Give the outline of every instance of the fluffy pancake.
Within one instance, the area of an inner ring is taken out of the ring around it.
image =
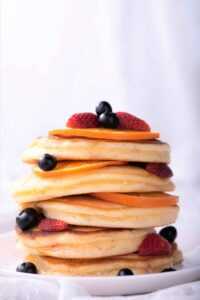
[[[149,208],[136,208],[108,202],[86,195],[74,196],[50,200],[30,203],[26,203],[21,205],[22,208],[29,207],[41,208],[46,217],[56,219],[62,220],[70,224],[84,226],[106,227],[113,228],[145,228],[159,226],[163,226],[175,222],[178,214],[179,209],[178,206],[159,207]]]
[[[63,232],[50,233],[38,231],[33,231],[21,232],[17,229],[17,237],[26,253],[33,255],[49,256],[51,257],[80,259],[93,258],[99,258],[120,255],[136,252],[147,234],[153,231],[151,229],[135,230],[127,229],[121,230],[93,228],[75,227]]]
[[[71,176],[66,175],[61,178],[42,178],[34,174],[29,175],[24,179],[17,181],[13,189],[13,195],[18,202],[27,202],[45,200],[63,196],[103,192],[117,192],[121,193],[136,192],[151,192],[160,191],[162,192],[174,190],[174,185],[170,179],[163,179],[149,173],[143,169],[131,166],[107,166],[107,167],[95,170],[91,170],[80,174],[71,174]]]
[[[59,160],[113,160],[126,161],[149,162],[155,162],[170,163],[170,148],[168,144],[157,141],[129,142],[124,142],[110,141],[100,140],[81,138],[71,138],[65,139],[54,137],[43,137],[35,140],[26,150],[23,155],[23,160],[28,163],[32,163],[38,161],[46,153],[53,155]]]
[[[171,255],[162,256],[146,257],[142,257],[135,254],[120,256],[106,258],[96,259],[62,259],[40,256],[26,256],[27,261],[33,262],[36,266],[40,274],[58,275],[73,276],[116,276],[121,268],[128,268],[132,270],[136,274],[157,273],[161,271],[166,268],[172,267],[182,262],[182,255],[181,251],[177,249],[175,245],[173,251]]]

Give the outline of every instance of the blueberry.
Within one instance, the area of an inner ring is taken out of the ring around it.
[[[38,271],[36,267],[33,263],[29,262],[25,262],[21,264],[17,267],[16,271],[19,272],[27,273],[36,274],[38,273]]]
[[[175,240],[177,236],[177,231],[175,227],[173,226],[168,226],[160,230],[159,234],[164,238],[170,243],[173,243]]]
[[[22,210],[19,214],[16,219],[16,222],[19,227],[22,231],[25,231],[34,227],[38,225],[41,220],[42,216],[42,215],[33,208],[27,208],[23,210]]]
[[[133,271],[127,268],[123,268],[125,269],[121,269],[118,273],[117,275],[120,276],[127,276],[134,275],[134,273],[132,272]]]
[[[98,116],[103,113],[110,113],[112,112],[112,108],[110,104],[108,102],[104,101],[100,102],[96,108],[96,113]]]
[[[117,114],[111,113],[102,113],[99,117],[98,119],[102,127],[109,128],[113,128],[113,129],[118,127],[119,121],[116,115]]]
[[[160,272],[167,272],[176,271],[176,269],[172,268],[167,268],[165,269],[164,269]]]
[[[57,164],[57,161],[55,157],[49,154],[45,154],[41,160],[40,160],[38,164],[40,168],[44,171],[49,171],[55,168]]]

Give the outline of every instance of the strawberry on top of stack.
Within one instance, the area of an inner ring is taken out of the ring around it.
[[[96,107],[96,114],[90,113],[76,113],[67,120],[66,128],[51,130],[47,137],[36,138],[23,154],[23,161],[31,166],[32,170],[31,174],[22,179],[17,181],[13,189],[13,195],[19,205],[19,213],[16,219],[16,227],[17,239],[25,254],[26,260],[17,267],[18,272],[49,274],[60,274],[70,276],[121,276],[150,273],[174,271],[174,266],[182,262],[182,254],[176,245],[177,229],[170,224],[175,223],[179,210],[177,196],[167,193],[174,190],[175,186],[171,180],[173,173],[168,164],[170,160],[170,149],[169,145],[159,140],[159,133],[151,131],[150,126],[143,120],[127,112],[120,112],[114,113],[110,104],[104,100]],[[165,226],[157,233],[155,227]]]

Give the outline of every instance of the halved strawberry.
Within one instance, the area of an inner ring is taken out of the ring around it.
[[[144,131],[150,131],[150,126],[143,120],[133,115],[126,112],[117,112],[116,114],[118,118],[119,122],[118,128],[121,129],[127,130]]]
[[[169,255],[172,251],[172,245],[165,239],[159,235],[155,233],[150,233],[152,234],[148,234],[141,244],[139,248],[138,254],[141,256],[150,256]]]
[[[145,166],[146,171],[162,178],[169,178],[173,176],[173,173],[171,169],[167,164],[163,163],[147,163],[146,168]]]
[[[38,227],[41,231],[48,232],[59,232],[64,231],[68,229],[68,224],[63,221],[54,219],[46,218],[44,219],[42,219],[38,226]]]
[[[77,113],[73,115],[68,119],[67,124],[66,122],[67,127],[74,128],[95,128],[99,127],[99,124],[97,116],[95,114],[87,112],[83,113]]]

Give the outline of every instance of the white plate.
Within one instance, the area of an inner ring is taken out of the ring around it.
[[[189,282],[200,279],[200,261],[197,263],[196,259],[200,254],[199,248],[191,252],[187,252],[185,261],[181,269],[175,272],[141,275],[122,277],[67,277],[67,280],[71,282],[76,283],[85,288],[89,294],[99,296],[115,296],[132,294],[145,293],[172,286]],[[18,264],[23,261],[22,255],[16,247],[15,236],[13,232],[2,234],[0,236],[1,253],[0,258],[0,271],[5,273],[6,275],[13,274],[20,276],[23,275],[15,272],[15,269]],[[55,278],[59,280],[64,277],[60,276],[52,276],[32,275],[26,274],[25,276],[44,278]]]

